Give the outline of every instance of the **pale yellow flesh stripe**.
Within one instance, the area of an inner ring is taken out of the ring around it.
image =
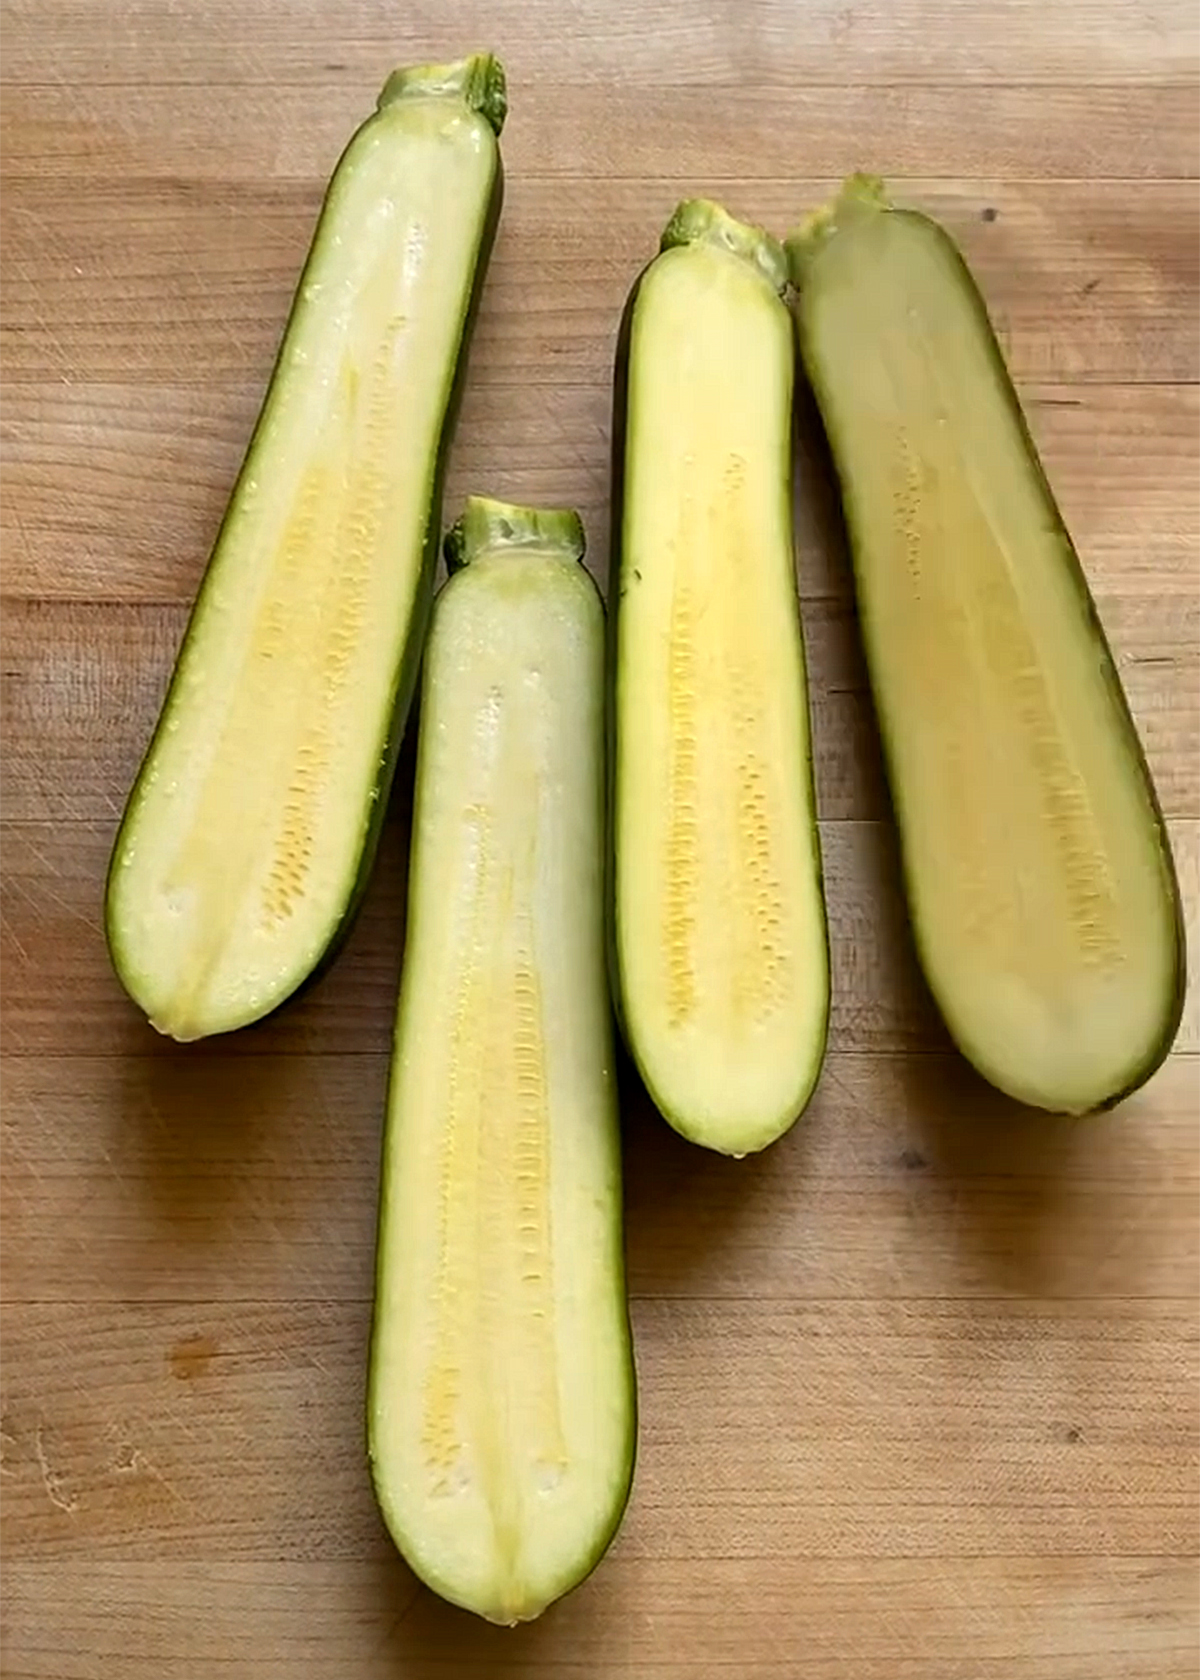
[[[376,1486],[391,1529],[413,1567],[443,1595],[501,1623],[534,1617],[594,1562],[625,1500],[632,1444],[632,1373],[623,1285],[619,1165],[603,940],[602,870],[603,616],[595,590],[575,561],[515,550],[476,557],[440,597],[426,656],[409,922],[386,1143],[370,1393],[370,1439]]]
[[[484,214],[496,165],[495,139],[484,119],[449,101],[407,99],[379,114],[357,138],[338,178],[248,473],[239,486],[156,749],[117,860],[109,921],[131,986],[159,1029],[184,1039],[234,1027],[265,1013],[307,972],[333,933],[355,876],[421,562],[432,472]]]
[[[1044,497],[1038,489],[979,324],[946,249],[907,217],[884,215],[822,252],[805,302],[807,339],[828,375],[820,381],[857,535],[861,615],[891,760],[915,923],[933,988],[955,1034],[988,1075],[1012,1094],[1053,1107],[1081,1110],[1114,1091],[1156,1047],[1173,984],[1174,940],[1170,895],[1148,799]]]
[[[619,635],[616,842],[618,948],[625,1022],[639,1065],[660,1107],[689,1137],[736,1154],[765,1145],[793,1121],[809,1094],[821,1060],[828,999],[824,920],[815,855],[804,669],[795,595],[788,476],[793,345],[787,308],[753,269],[727,252],[688,246],[661,256],[642,283],[632,329]]]

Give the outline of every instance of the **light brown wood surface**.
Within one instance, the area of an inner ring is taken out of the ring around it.
[[[508,192],[452,462],[446,511],[468,490],[579,506],[604,575],[611,357],[622,299],[679,196],[702,189],[782,233],[854,166],[885,171],[900,195],[945,217],[979,274],[1115,646],[1177,846],[1195,954],[1200,942],[1200,697],[1196,15],[1193,0],[493,0],[4,0],[2,45],[3,537],[3,1672],[6,1680],[703,1680],[1185,1680],[1197,1667],[1198,1002],[1192,990],[1176,1054],[1146,1090],[1106,1117],[1071,1123],[1020,1112],[987,1090],[954,1056],[915,975],[846,572],[821,471],[802,461],[797,519],[836,985],[830,1058],[809,1117],[764,1157],[730,1164],[682,1144],[625,1077],[627,1232],[642,1436],[633,1502],[614,1549],[587,1584],[526,1630],[489,1629],[419,1589],[383,1534],[364,1469],[363,1391],[383,1083],[402,940],[409,753],[363,920],[329,978],[260,1031],[184,1052],[154,1037],[111,976],[100,933],[103,870],[124,800],[261,395],[327,174],[391,66],[490,45],[509,67]]]

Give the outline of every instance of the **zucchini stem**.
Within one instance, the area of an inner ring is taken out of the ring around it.
[[[787,259],[779,242],[758,226],[737,220],[715,201],[698,198],[681,201],[661,235],[660,250],[694,244],[705,244],[717,247],[745,261],[759,272],[776,293],[783,296],[787,283]]]
[[[891,211],[893,207],[883,182],[879,177],[860,172],[847,177],[834,198],[811,213],[783,243],[792,285],[798,290],[802,287],[809,264],[833,236],[859,220]]]
[[[485,552],[506,549],[560,553],[565,558],[582,562],[586,549],[585,533],[579,515],[571,509],[537,509],[478,496],[467,497],[462,516],[445,535],[444,550],[448,569],[452,574]]]
[[[457,98],[484,117],[498,137],[501,132],[507,113],[506,75],[501,61],[490,53],[478,53],[450,63],[399,68],[393,72],[384,85],[377,102],[380,112],[403,98]]]

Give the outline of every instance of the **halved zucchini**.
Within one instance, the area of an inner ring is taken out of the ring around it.
[[[614,987],[625,1037],[648,1089],[667,1120],[689,1139],[735,1156],[763,1148],[790,1127],[809,1100],[823,1059],[829,1004],[829,965],[811,758],[806,673],[794,571],[791,499],[793,345],[783,252],[776,242],[704,200],[681,204],[627,304],[618,357],[613,578],[617,597],[613,771]]]
[[[332,179],[256,430],[201,585],[155,734],[129,799],[112,858],[105,905],[109,948],[121,982],[159,1030],[183,1041],[238,1028],[270,1012],[313,974],[345,932],[370,868],[423,645],[437,551],[440,473],[473,313],[501,200],[498,136],[505,112],[504,76],[498,61],[482,54],[454,64],[396,71],[343,155]]]
[[[1110,1105],[1145,1081],[1165,1058],[1181,1018],[1184,967],[1181,905],[1167,836],[1128,706],[1080,564],[1053,498],[976,286],[949,236],[926,216],[890,208],[879,183],[858,177],[788,242],[798,302],[799,339],[836,462],[851,541],[861,624],[899,828],[912,923],[928,983],[961,1050],[992,1083],[1025,1103],[1075,1113]]]
[[[435,605],[423,679],[408,923],[384,1148],[368,1411],[373,1484],[390,1531],[413,1570],[439,1594],[497,1623],[531,1619],[590,1572],[612,1539],[628,1498],[635,1447],[635,1388],[623,1269],[620,1160],[604,950],[603,880],[604,608],[582,561],[583,531],[577,516],[472,499],[446,547],[454,574]]]

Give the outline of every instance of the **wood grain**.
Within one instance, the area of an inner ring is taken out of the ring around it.
[[[0,794],[0,1234],[3,1680],[535,1680],[1190,1680],[1197,1666],[1198,1267],[1200,1263],[1200,362],[1198,29],[1185,0],[492,0],[310,0],[0,0],[1,725]],[[507,200],[451,464],[447,512],[471,489],[581,508],[598,577],[606,576],[611,359],[619,307],[678,197],[704,190],[782,233],[853,167],[873,168],[950,225],[978,274],[1110,635],[1169,821],[1187,904],[1192,979],[1176,1052],[1147,1088],[1111,1114],[1071,1123],[1021,1111],[989,1091],[951,1051],[913,960],[834,498],[813,417],[802,397],[796,519],[835,985],[830,1057],[807,1119],[765,1156],[733,1164],[688,1147],[661,1122],[621,1064],[628,1269],[642,1396],[635,1498],[614,1550],[585,1586],[532,1627],[506,1634],[449,1609],[416,1584],[380,1528],[364,1463],[362,1416],[381,1118],[403,926],[411,740],[365,910],[343,958],[312,992],[254,1031],[185,1051],[154,1036],[116,986],[100,930],[104,872],[116,824],[259,403],[329,170],[390,66],[491,45],[511,74]]]
[[[128,1055],[175,1057],[178,1049],[154,1035],[114,981],[101,927],[103,882],[116,824],[0,823],[0,846],[6,863],[0,891],[0,953],[7,979],[0,1045],[7,1056]],[[944,1049],[949,1042],[919,977],[903,906],[894,835],[889,821],[822,822],[821,835],[828,908],[833,992],[830,1028],[831,1047],[887,1056]],[[403,935],[407,825],[400,819],[389,822],[365,905],[344,954],[329,972],[284,1011],[228,1041],[228,1053],[241,1056],[382,1052],[390,1045]],[[1200,821],[1181,820],[1168,825],[1193,924],[1200,893]],[[1189,995],[1177,1044],[1180,1051],[1200,1051],[1200,940],[1189,944]]]
[[[948,1052],[913,1059],[834,1050],[806,1120],[775,1149],[736,1168],[688,1147],[657,1120],[628,1070],[623,1071],[628,1268],[634,1296],[715,1301],[920,1302],[1005,1298],[1019,1310],[1050,1301],[1187,1301],[1198,1257],[1195,1206],[1200,1168],[1193,1062],[1180,1056],[1119,1113],[1061,1126],[1012,1111]],[[237,1055],[221,1051],[160,1057],[67,1055],[9,1060],[1,1161],[7,1187],[0,1255],[7,1299],[47,1306],[76,1302],[189,1304],[213,1321],[238,1302],[366,1305],[370,1299],[380,1125],[387,1070],[386,1052]]]
[[[717,1523],[723,1559],[770,1560],[1067,1556],[1168,1556],[1187,1546],[1193,1511],[1179,1481],[1197,1411],[1196,1329],[1184,1302],[874,1301],[650,1298],[640,1295],[633,1311],[642,1389],[639,1493],[622,1534],[621,1556],[682,1563],[711,1557]],[[185,1561],[199,1552],[212,1562],[386,1558],[388,1550],[362,1460],[362,1382],[369,1314],[362,1303],[226,1303],[217,1312],[186,1304],[93,1306],[82,1323],[75,1304],[10,1308],[6,1336],[13,1368],[6,1395],[7,1512],[21,1527],[25,1560]],[[296,1471],[315,1452],[343,1498],[327,1502],[320,1479]],[[1150,1428],[1138,1400],[1146,1384],[1159,1395],[1159,1420]],[[699,1363],[708,1372],[703,1410],[690,1392]],[[254,1498],[227,1467],[253,1468]],[[1022,1405],[1031,1363],[1041,1378],[1029,1403]],[[763,1478],[763,1442],[770,1442],[771,1479]]]
[[[153,385],[59,381],[9,385],[0,422],[5,442],[0,531],[6,594],[46,598],[191,604],[262,397],[262,385]],[[1093,589],[1103,598],[1140,592],[1187,612],[1194,607],[1200,524],[1200,390],[1194,385],[1078,385],[1023,381],[1021,396]],[[592,384],[570,380],[544,387],[468,385],[451,455],[446,502],[453,509],[472,488],[492,483],[520,501],[578,506],[585,520],[593,569],[606,576],[611,395],[607,368],[596,367]],[[807,458],[796,498],[802,599],[849,601],[850,586],[825,466]],[[1122,627],[1112,626],[1119,653]]]
[[[8,382],[36,381],[212,384],[267,376],[320,205],[324,182],[231,182],[182,178],[94,178],[84,195],[76,183],[13,176],[0,211],[8,277],[1,341]],[[1180,181],[950,182],[915,179],[905,184],[904,198],[938,215],[959,238],[986,295],[1017,378],[1082,382],[1195,382],[1200,374],[1200,327],[1193,304],[1200,207],[1193,183]],[[536,177],[512,178],[484,294],[472,364],[472,384],[541,388],[609,380],[619,308],[679,198],[706,187],[706,178],[634,179]],[[722,194],[737,213],[785,232],[831,193],[835,180],[800,177],[727,181]]]
[[[0,652],[7,681],[0,702],[0,723],[13,742],[0,768],[0,803],[7,822],[108,822],[120,808],[144,751],[181,641],[188,609],[181,605],[13,599],[0,632]],[[1100,596],[1099,606],[1131,704],[1140,718],[1142,736],[1165,812],[1169,818],[1200,818],[1200,600],[1165,593]],[[825,820],[872,820],[887,816],[875,727],[852,605],[847,599],[817,597],[805,601],[804,631],[811,684],[818,809]]]
[[[201,5],[125,0],[116,12],[107,0],[4,0],[9,28],[3,75],[18,84],[91,81],[122,86],[151,82],[171,87],[310,85],[336,71],[375,87],[381,66],[484,47],[502,52],[515,88],[614,82],[653,92],[664,83],[719,90],[747,82],[771,91],[800,82],[839,88],[859,80],[879,83],[947,80],[987,85],[1015,81],[1036,85],[1066,80],[1092,84],[1193,83],[1197,28],[1191,9],[1177,0],[1079,0],[1069,11],[1018,0],[992,0],[965,13],[954,0],[894,0],[886,5],[813,0],[799,8],[788,0],[708,0],[697,6],[662,0],[528,0],[484,10],[473,0],[412,0],[400,16],[378,0],[352,0],[298,9],[288,0],[261,0],[251,8],[230,0]],[[639,120],[654,121],[648,103]],[[719,164],[719,133],[712,146]]]
[[[725,82],[711,96],[672,81],[654,88],[655,121],[646,121],[647,91],[627,81],[598,83],[544,79],[525,84],[504,133],[505,164],[514,180],[550,176],[746,182],[750,178],[840,174],[848,158],[897,180],[912,175],[963,175],[1003,181],[1111,177],[1135,180],[1193,176],[1200,149],[1193,88],[1185,84],[1101,85],[1002,83],[989,87],[986,100],[968,82],[816,82],[807,77],[783,84]],[[251,101],[244,84],[207,84],[203,99],[188,98],[163,82],[114,83],[94,80],[9,84],[9,116],[28,138],[21,173],[71,182],[81,171],[94,173],[99,146],[105,171],[121,178],[175,176],[193,181],[309,180],[326,174],[362,115],[371,66],[361,76],[346,68],[312,83],[256,87]],[[714,152],[710,103],[717,101],[722,121],[719,153]],[[864,59],[863,73],[879,68]]]
[[[854,1680],[1132,1680],[1193,1680],[1196,1637],[1194,1570],[1185,1561],[1151,1556],[947,1559],[809,1560],[738,1558],[627,1557],[619,1542],[604,1571],[532,1629],[514,1636],[465,1619],[419,1592],[395,1562],[193,1563],[24,1562],[7,1566],[6,1597],[10,1622],[26,1630],[11,1680],[91,1680],[99,1673],[158,1680],[164,1675],[220,1673],[224,1680],[285,1680],[299,1672],[318,1680],[489,1680],[558,1675],[577,1680],[694,1680],[777,1680],[781,1673],[813,1680],[845,1680],[844,1652],[854,1652]],[[705,1655],[691,1654],[701,1626],[708,1631]],[[45,1615],[47,1605],[69,1604],[70,1617]],[[253,1628],[254,1657],[245,1641]]]

